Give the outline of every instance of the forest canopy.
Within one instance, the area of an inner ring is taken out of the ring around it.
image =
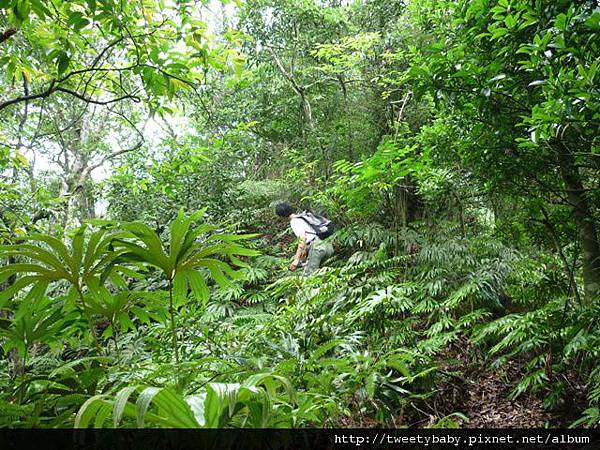
[[[597,1],[483,0],[0,0],[0,426],[31,428],[179,427],[183,428],[412,427],[592,427],[600,422],[600,243],[600,7]],[[281,204],[327,218],[335,225],[332,236],[315,238],[299,236],[294,214],[275,214]],[[322,242],[332,249],[315,268],[301,270]]]

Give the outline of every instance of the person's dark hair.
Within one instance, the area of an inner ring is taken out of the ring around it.
[[[289,204],[285,203],[280,203],[275,206],[275,211],[278,216],[283,217],[288,217],[295,212],[293,208]]]

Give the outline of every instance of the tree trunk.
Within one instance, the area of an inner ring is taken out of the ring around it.
[[[559,154],[559,164],[560,170],[565,186],[569,203],[572,208],[579,235],[579,241],[582,251],[583,276],[585,296],[587,300],[596,295],[600,290],[600,246],[598,242],[596,225],[594,221],[586,198],[583,184],[577,167],[575,166],[573,156],[567,147],[562,144],[562,150]]]

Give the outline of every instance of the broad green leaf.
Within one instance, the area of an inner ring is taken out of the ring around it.
[[[94,423],[94,428],[103,428],[106,421],[111,412],[112,408],[110,404],[111,403],[106,403],[101,406],[96,414],[96,417]]]
[[[183,272],[176,272],[175,276],[173,280],[173,297],[175,305],[183,305],[186,299],[187,295],[187,274],[189,271]]]
[[[49,281],[44,279],[39,281],[32,286],[30,290],[26,296],[23,300],[23,302],[34,301],[38,300],[42,298],[46,292],[49,282]]]
[[[122,419],[125,408],[132,393],[138,389],[138,386],[129,386],[120,390],[115,397],[113,408],[113,426],[117,427]]]
[[[175,219],[171,222],[170,229],[170,255],[171,265],[175,266],[179,255],[182,250],[182,244],[190,226],[190,220],[184,216],[183,208],[182,208]]]
[[[160,392],[162,388],[152,387],[146,387],[140,394],[137,399],[136,404],[136,416],[137,424],[138,428],[143,428],[145,424],[145,419],[147,411],[154,397]]]
[[[59,257],[66,265],[71,266],[71,258],[70,253],[64,243],[58,239],[54,237],[37,233],[32,233],[29,239],[43,242],[50,246],[57,254]]]
[[[99,255],[96,253],[99,248],[99,244],[102,238],[106,233],[107,230],[100,230],[93,233],[90,237],[87,244],[87,250],[84,257],[84,272],[87,272],[90,268],[92,264]]]
[[[166,412],[166,416],[174,427],[187,428],[197,428],[198,424],[189,406],[181,396],[169,388],[162,388],[160,392],[153,397],[153,402],[158,407],[161,414]]]
[[[20,278],[11,286],[4,290],[0,292],[0,308],[4,307],[5,303],[13,296],[26,287],[36,282],[45,280],[45,278],[41,276],[25,276]]]
[[[186,272],[189,283],[193,293],[197,300],[201,302],[205,306],[209,296],[209,290],[202,274],[197,271],[193,269]]]
[[[57,71],[59,75],[61,75],[65,73],[68,68],[70,64],[70,59],[69,55],[65,52],[61,52],[58,57],[57,60]]]
[[[83,264],[83,255],[85,250],[84,245],[85,233],[87,226],[83,225],[76,231],[72,238],[71,243],[72,251],[71,264],[71,268],[72,274],[76,274],[79,275]]]
[[[91,421],[96,415],[99,410],[105,403],[105,395],[95,395],[88,399],[81,407],[76,415],[75,419],[74,428],[87,428]]]

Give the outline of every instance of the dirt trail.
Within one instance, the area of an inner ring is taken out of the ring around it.
[[[471,420],[462,426],[468,428],[522,428],[543,427],[547,424],[552,425],[557,419],[543,408],[542,400],[534,395],[521,395],[516,400],[511,399],[510,394],[514,387],[514,383],[518,378],[519,370],[514,363],[510,362],[500,370],[493,372],[483,372],[473,379],[466,380],[465,384],[468,389],[464,404],[465,413]]]
[[[551,427],[564,426],[568,420],[543,408],[543,395],[531,394],[524,394],[513,400],[510,394],[523,375],[517,362],[511,361],[499,368],[491,368],[480,361],[474,360],[467,341],[449,350],[442,357],[442,361],[453,361],[453,364],[441,364],[447,373],[458,373],[462,375],[453,377],[440,387],[440,401],[437,406],[446,413],[459,412],[469,417],[469,421],[460,425],[466,428],[514,428]]]

